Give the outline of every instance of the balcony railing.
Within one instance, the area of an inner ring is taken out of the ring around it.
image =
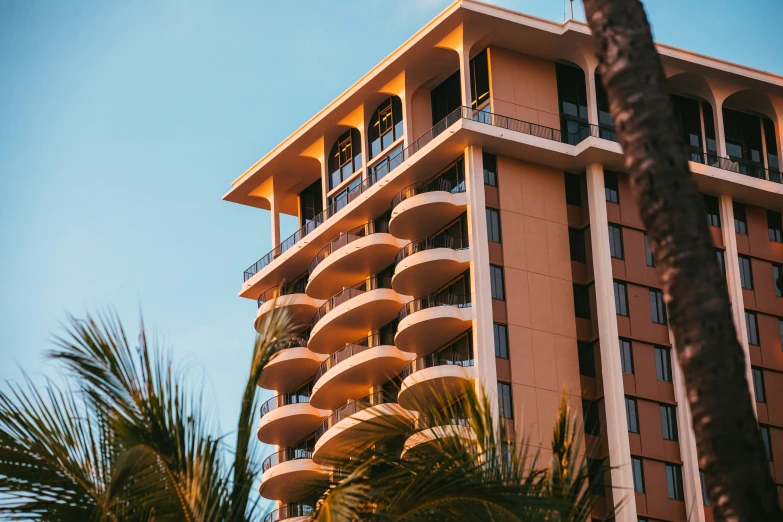
[[[260,412],[260,417],[262,417],[274,409],[284,406],[296,404],[309,403],[310,399],[309,391],[307,392],[294,392],[278,395],[268,400],[261,405]]]
[[[435,178],[437,179],[419,182],[404,188],[392,198],[391,207],[393,209],[403,201],[417,195],[432,192],[445,192],[456,193],[465,192],[466,187],[464,181],[458,184],[456,187],[452,188],[452,181],[442,178]]]
[[[264,517],[263,522],[278,522],[283,520],[311,515],[315,510],[314,506],[300,503],[292,504],[285,505],[269,513]]]
[[[308,269],[311,275],[316,267],[324,260],[337,250],[358,239],[377,233],[389,233],[388,220],[381,220],[379,221],[371,221],[353,229],[347,232],[341,233],[338,237],[331,241],[315,255],[309,264]]]
[[[454,365],[464,367],[472,367],[474,363],[473,349],[448,349],[438,352],[433,353],[415,360],[404,367],[400,375],[403,380],[412,374],[427,368],[450,365]]]
[[[742,159],[736,159],[718,156],[718,154],[692,149],[689,152],[689,160],[694,162],[745,175],[759,179],[766,179],[777,183],[781,183],[781,173],[774,169],[767,169],[761,164]]]
[[[404,259],[416,253],[428,250],[443,248],[458,250],[467,249],[469,245],[467,237],[455,237],[448,235],[442,234],[436,236],[424,238],[413,241],[399,250],[395,257],[395,264],[399,264]]]
[[[571,123],[575,125],[578,130],[574,131],[564,131],[562,137],[562,141],[571,145],[576,145],[583,141],[589,137],[595,137],[609,141],[617,142],[617,137],[615,127],[608,125],[596,125],[590,124],[582,120],[571,117],[561,113],[561,119],[564,124]]]
[[[355,297],[363,294],[369,291],[382,288],[391,289],[391,276],[374,276],[349,287],[348,287],[339,292],[326,301],[316,312],[311,323],[311,328],[315,326],[326,314],[339,305]]]
[[[385,404],[397,403],[397,393],[385,390],[381,390],[352,402],[342,407],[335,411],[316,429],[315,436],[316,441],[329,429],[340,421],[349,417],[359,412],[376,405]]]
[[[306,277],[302,277],[291,284],[287,284],[270,288],[261,293],[257,300],[257,303],[259,308],[265,303],[281,296],[295,294],[304,294],[306,289],[307,279]]]
[[[398,319],[401,320],[411,314],[428,308],[432,308],[440,306],[452,306],[460,308],[464,308],[471,307],[471,299],[470,295],[466,295],[445,293],[439,293],[430,295],[417,299],[411,301],[402,307],[398,315]]]
[[[435,416],[425,415],[420,415],[411,425],[412,431],[420,431],[437,427],[446,426],[463,426],[470,427],[470,422],[465,414],[457,411]]]
[[[286,448],[266,457],[262,463],[262,472],[266,471],[272,467],[285,462],[303,459],[312,459],[312,450],[301,448]]]
[[[353,356],[363,352],[373,347],[385,345],[394,345],[394,334],[389,332],[372,335],[349,344],[331,355],[318,367],[313,377],[314,384],[329,370],[341,362]]]

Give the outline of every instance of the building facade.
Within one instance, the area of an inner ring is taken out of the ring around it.
[[[267,520],[295,520],[309,512],[315,487],[331,475],[328,460],[368,441],[360,423],[369,419],[416,419],[416,399],[435,386],[458,392],[476,385],[489,393],[495,418],[530,440],[546,459],[561,391],[583,419],[594,485],[604,486],[595,517],[618,505],[616,521],[711,521],[713,513],[705,498],[682,377],[675,363],[659,277],[629,185],[587,25],[574,21],[555,23],[470,0],[457,1],[236,180],[223,199],[271,211],[273,250],[245,271],[240,297],[257,300],[256,328],[276,298],[305,324],[299,338],[273,358],[258,383],[276,394],[262,408],[257,438],[278,448],[263,462],[262,495],[279,503]],[[774,479],[783,497],[783,191],[778,153],[783,147],[783,77],[659,44],[692,172],[704,197],[718,260],[724,268],[735,321],[749,367],[748,379]],[[300,229],[289,238],[280,238],[279,214],[298,216]],[[427,441],[414,435],[405,449]],[[612,471],[600,469],[605,458]]]

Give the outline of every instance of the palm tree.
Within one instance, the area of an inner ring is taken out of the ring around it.
[[[283,309],[277,308],[265,318],[253,350],[251,367],[242,399],[233,454],[220,436],[213,435],[216,425],[202,405],[202,398],[167,354],[148,340],[143,328],[134,348],[116,315],[71,319],[49,356],[65,366],[67,377],[78,386],[64,389],[49,381],[41,393],[29,379],[0,393],[0,519],[9,520],[143,522],[184,520],[197,522],[259,520],[262,511],[253,487],[260,473],[255,445],[251,445],[251,424],[256,415],[256,384],[267,361],[300,330]],[[552,462],[539,464],[539,455],[528,453],[528,446],[510,441],[504,430],[494,431],[487,398],[472,391],[459,399],[449,398],[418,406],[424,412],[414,426],[404,423],[389,432],[386,439],[353,460],[333,463],[339,470],[326,485],[315,520],[393,519],[398,520],[532,520],[584,521],[588,519],[596,496],[587,486],[587,469],[575,450],[583,445],[574,420],[564,400],[553,437]],[[426,426],[447,426],[459,418],[475,436],[468,440],[437,431],[429,451],[401,456],[397,442]]]
[[[661,277],[679,361],[685,380],[701,468],[706,471],[708,495],[717,520],[767,521],[783,519],[759,433],[753,427],[756,423],[750,396],[744,357],[732,319],[725,281],[718,267],[706,222],[703,200],[689,171],[685,146],[678,133],[663,68],[653,42],[650,27],[640,0],[583,0],[588,21],[594,36],[600,74],[609,97],[611,113],[617,126],[617,135],[624,152],[626,166]]]

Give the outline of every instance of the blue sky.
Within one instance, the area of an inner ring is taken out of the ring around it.
[[[20,366],[37,376],[54,373],[42,355],[67,311],[78,315],[115,306],[128,326],[136,326],[141,308],[147,323],[191,369],[194,379],[201,380],[225,432],[233,429],[253,338],[254,302],[237,298],[244,269],[271,249],[268,213],[220,201],[232,180],[397,47],[448,4],[446,0],[369,0],[276,2],[168,0],[113,2],[6,0],[0,3],[0,258],[0,380],[20,378]],[[648,0],[656,40],[777,73],[783,73],[779,42],[783,3],[774,0],[734,0]],[[497,4],[562,22],[564,7],[558,0],[504,0]],[[291,220],[284,223],[284,235],[294,230]]]

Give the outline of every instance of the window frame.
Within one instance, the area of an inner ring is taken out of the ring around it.
[[[630,317],[630,309],[628,301],[627,285],[624,281],[613,280],[616,314],[625,317]]]
[[[783,264],[772,262],[773,280],[773,287],[775,291],[775,297],[783,297]]]
[[[667,485],[667,494],[669,499],[684,501],[684,488],[682,474],[682,467],[677,464],[665,462],[665,469]]]
[[[748,344],[752,346],[760,346],[759,332],[758,327],[758,320],[756,312],[746,309],[745,312],[746,327],[748,340]]]
[[[772,451],[770,426],[766,425],[759,424],[759,429],[763,444],[766,458],[770,462],[774,462],[774,457]]]
[[[629,396],[625,396],[625,404],[627,427],[629,433],[639,434],[640,432],[638,409],[637,399]]]
[[[572,261],[587,263],[586,244],[584,230],[572,227],[568,227],[569,235],[569,249],[571,262]]]
[[[485,207],[486,212],[488,241],[493,243],[502,244],[502,232],[500,220],[500,210],[492,207]]]
[[[766,397],[765,384],[763,372],[762,368],[757,367],[753,366],[752,369],[752,377],[753,381],[754,397],[757,402],[762,403],[766,403]]]
[[[673,441],[679,441],[678,430],[678,426],[676,406],[660,403],[659,406],[661,419],[662,437],[664,440]]]
[[[609,242],[610,250],[610,257],[620,260],[624,260],[624,251],[622,227],[613,223],[608,223]]]
[[[502,359],[509,360],[508,326],[506,324],[493,322],[493,337],[495,352],[495,357]],[[501,336],[502,338],[502,342],[500,342]]]
[[[743,235],[748,235],[747,226],[747,212],[745,204],[740,202],[734,201],[733,204],[733,209],[735,229],[735,233]]]
[[[484,184],[487,186],[498,187],[497,162],[497,156],[494,154],[486,152],[482,152],[482,159],[484,180]],[[492,164],[492,168],[490,170],[487,166],[488,162]],[[492,159],[488,161],[489,157]]]
[[[605,170],[604,173],[605,197],[606,201],[610,203],[614,203],[619,205],[619,177],[617,173],[609,170]]]
[[[662,292],[660,290],[649,288],[651,316],[651,321],[655,324],[668,325],[668,320],[666,308],[663,298]]]
[[[783,243],[783,217],[780,212],[778,212],[767,209],[768,236],[770,241],[779,243]],[[772,218],[775,222],[771,222]]]
[[[399,140],[404,137],[404,127],[402,103],[398,96],[392,95],[380,103],[373,112],[369,122],[367,131],[368,151],[368,162],[383,154],[383,152],[390,148]],[[384,138],[391,132],[391,140],[384,145]],[[377,139],[378,145],[378,151],[373,150],[373,145]]]
[[[630,374],[634,374],[633,345],[631,341],[627,339],[621,338],[619,340],[619,348],[621,364],[621,369],[622,373]]]
[[[738,265],[740,276],[741,288],[753,291],[754,289],[753,280],[752,261],[750,257],[740,254],[738,257]]]
[[[641,493],[645,493],[644,467],[642,458],[632,455],[631,458],[633,483],[634,491]],[[637,481],[637,476],[638,478],[638,484]]]
[[[717,197],[709,194],[703,194],[704,205],[707,212],[706,216],[707,218],[708,226],[717,228],[721,228],[720,207],[719,201]]]
[[[601,436],[600,421],[600,415],[598,401],[582,398],[582,406],[583,428],[585,435],[598,436]]]
[[[579,370],[581,376],[596,378],[597,376],[595,360],[595,349],[593,344],[585,341],[577,341],[578,354]]]
[[[647,267],[655,267],[655,262],[654,255],[651,248],[649,241],[649,236],[645,231],[644,236],[645,253],[646,263]]]
[[[671,357],[671,349],[665,346],[655,345],[654,348],[654,354],[656,362],[656,377],[658,381],[665,382],[673,382],[673,375]],[[659,354],[664,354],[664,357],[659,357]]]
[[[513,400],[512,389],[510,383],[502,381],[497,381],[498,401],[498,410],[500,418],[509,419],[514,419]]]
[[[504,282],[505,280],[503,266],[500,265],[490,264],[490,275],[491,283],[490,288],[491,294],[491,298],[501,301],[505,301],[505,293]]]

